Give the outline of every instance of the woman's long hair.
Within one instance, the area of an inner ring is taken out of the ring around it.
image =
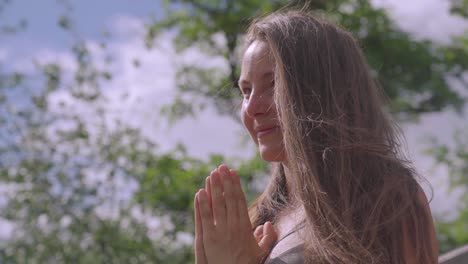
[[[305,239],[304,251],[306,263],[404,263],[402,242],[404,229],[416,251],[416,258],[422,263],[430,263],[436,258],[428,239],[431,221],[418,195],[421,191],[410,163],[400,152],[399,130],[384,108],[384,99],[355,38],[348,32],[329,22],[323,21],[304,11],[281,11],[254,22],[250,27],[246,37],[246,47],[256,40],[267,42],[275,62],[275,100],[280,118],[289,171],[292,176],[288,181],[298,200],[304,205],[307,221],[301,234]],[[269,221],[275,221],[275,217],[292,199],[287,189],[284,168],[280,163],[274,165],[270,181],[265,191],[248,210],[254,227]]]

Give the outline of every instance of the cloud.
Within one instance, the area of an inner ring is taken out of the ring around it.
[[[1,218],[0,219],[0,243],[1,243],[11,238],[13,235],[15,229],[15,225],[14,222]]]
[[[8,53],[7,49],[3,48],[0,47],[0,62],[6,60],[8,57]]]
[[[145,34],[144,21],[141,19],[125,14],[114,14],[109,21],[108,26],[112,34],[119,37],[124,38],[128,38],[139,37]]]
[[[372,3],[377,6],[389,10],[390,17],[394,20],[396,24],[404,30],[411,33],[412,36],[418,39],[430,39],[438,42],[442,44],[446,44],[450,42],[451,38],[462,34],[468,30],[468,24],[467,20],[454,16],[449,13],[450,1],[432,0],[414,0],[410,1],[392,0],[372,0]]]
[[[468,131],[468,109],[466,106],[463,114],[459,115],[451,111],[447,111],[429,114],[425,114],[418,123],[414,123],[402,124],[408,144],[408,153],[420,175],[429,181],[430,186],[423,182],[422,184],[429,198],[433,198],[431,202],[431,207],[436,216],[446,219],[453,218],[456,214],[456,208],[458,207],[461,195],[460,190],[453,191],[449,188],[448,179],[448,168],[444,165],[436,165],[434,159],[423,153],[430,147],[429,138],[433,138],[442,144],[446,144],[450,147],[454,147],[453,135],[457,129]]]
[[[32,75],[39,74],[35,62],[40,65],[55,63],[61,67],[62,73],[62,87],[49,97],[49,104],[51,111],[59,113],[77,113],[91,124],[96,116],[96,108],[101,107],[105,108],[109,119],[117,118],[132,126],[140,128],[144,134],[157,142],[163,151],[171,149],[179,142],[185,143],[189,154],[203,158],[212,153],[218,153],[230,155],[252,155],[252,148],[244,149],[238,147],[238,133],[241,127],[229,118],[217,115],[213,107],[209,107],[194,120],[190,119],[185,119],[171,127],[167,125],[167,120],[159,114],[160,108],[164,105],[172,102],[176,93],[175,87],[176,69],[179,64],[195,64],[206,67],[216,67],[227,71],[227,62],[220,58],[214,59],[201,54],[196,48],[191,48],[182,54],[176,54],[172,44],[174,32],[164,32],[155,41],[155,48],[149,50],[145,47],[144,40],[145,26],[142,19],[126,15],[115,15],[110,19],[108,25],[113,36],[104,48],[100,42],[94,39],[89,39],[85,41],[89,51],[92,55],[92,63],[97,69],[109,71],[112,75],[112,80],[102,82],[101,89],[105,99],[97,106],[93,108],[85,103],[77,101],[71,96],[68,88],[74,81],[74,74],[78,67],[75,56],[68,50],[60,50],[46,49],[32,50],[26,56],[13,59],[10,66],[15,70]]]
[[[246,151],[239,150],[237,146],[239,125],[227,117],[221,117],[210,107],[195,119],[184,119],[170,128],[164,118],[160,116],[159,109],[165,104],[171,103],[175,95],[176,66],[182,64],[195,64],[210,67],[215,66],[227,70],[227,64],[224,60],[209,58],[192,48],[181,54],[177,54],[172,45],[174,34],[170,32],[162,33],[155,41],[155,48],[148,50],[143,43],[144,25],[137,18],[123,17],[114,17],[113,21],[116,35],[130,31],[134,33],[125,37],[118,37],[116,42],[109,43],[107,52],[114,56],[112,71],[114,78],[106,85],[107,95],[111,99],[108,105],[109,110],[117,114],[127,122],[142,129],[144,134],[154,139],[165,150],[172,148],[178,142],[184,142],[190,154],[200,157],[205,157],[211,153],[238,154],[253,153],[250,149]],[[121,100],[123,94],[127,94],[127,99]],[[96,57],[103,57],[99,50]],[[129,21],[130,25],[125,25],[125,21]],[[135,67],[136,60],[139,66]],[[221,128],[223,133],[218,133]]]

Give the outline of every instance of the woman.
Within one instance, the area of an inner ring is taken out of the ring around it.
[[[410,162],[403,158],[399,151],[398,130],[385,110],[378,87],[356,41],[351,34],[331,23],[322,21],[305,12],[291,11],[272,14],[252,24],[247,35],[239,85],[243,98],[241,114],[244,125],[256,144],[263,159],[272,162],[273,171],[268,185],[263,193],[248,210],[240,185],[238,176],[224,165],[213,171],[206,181],[206,187],[195,195],[196,240],[195,251],[197,263],[381,263],[437,263],[437,244],[428,202],[418,183]]]

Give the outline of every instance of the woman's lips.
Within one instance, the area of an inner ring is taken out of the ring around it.
[[[263,137],[272,133],[275,132],[278,127],[276,126],[273,127],[264,129],[257,131],[257,138]]]

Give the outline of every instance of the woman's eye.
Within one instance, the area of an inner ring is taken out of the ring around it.
[[[248,96],[249,96],[251,92],[251,88],[243,88],[241,91],[241,93],[243,97],[248,98]]]

